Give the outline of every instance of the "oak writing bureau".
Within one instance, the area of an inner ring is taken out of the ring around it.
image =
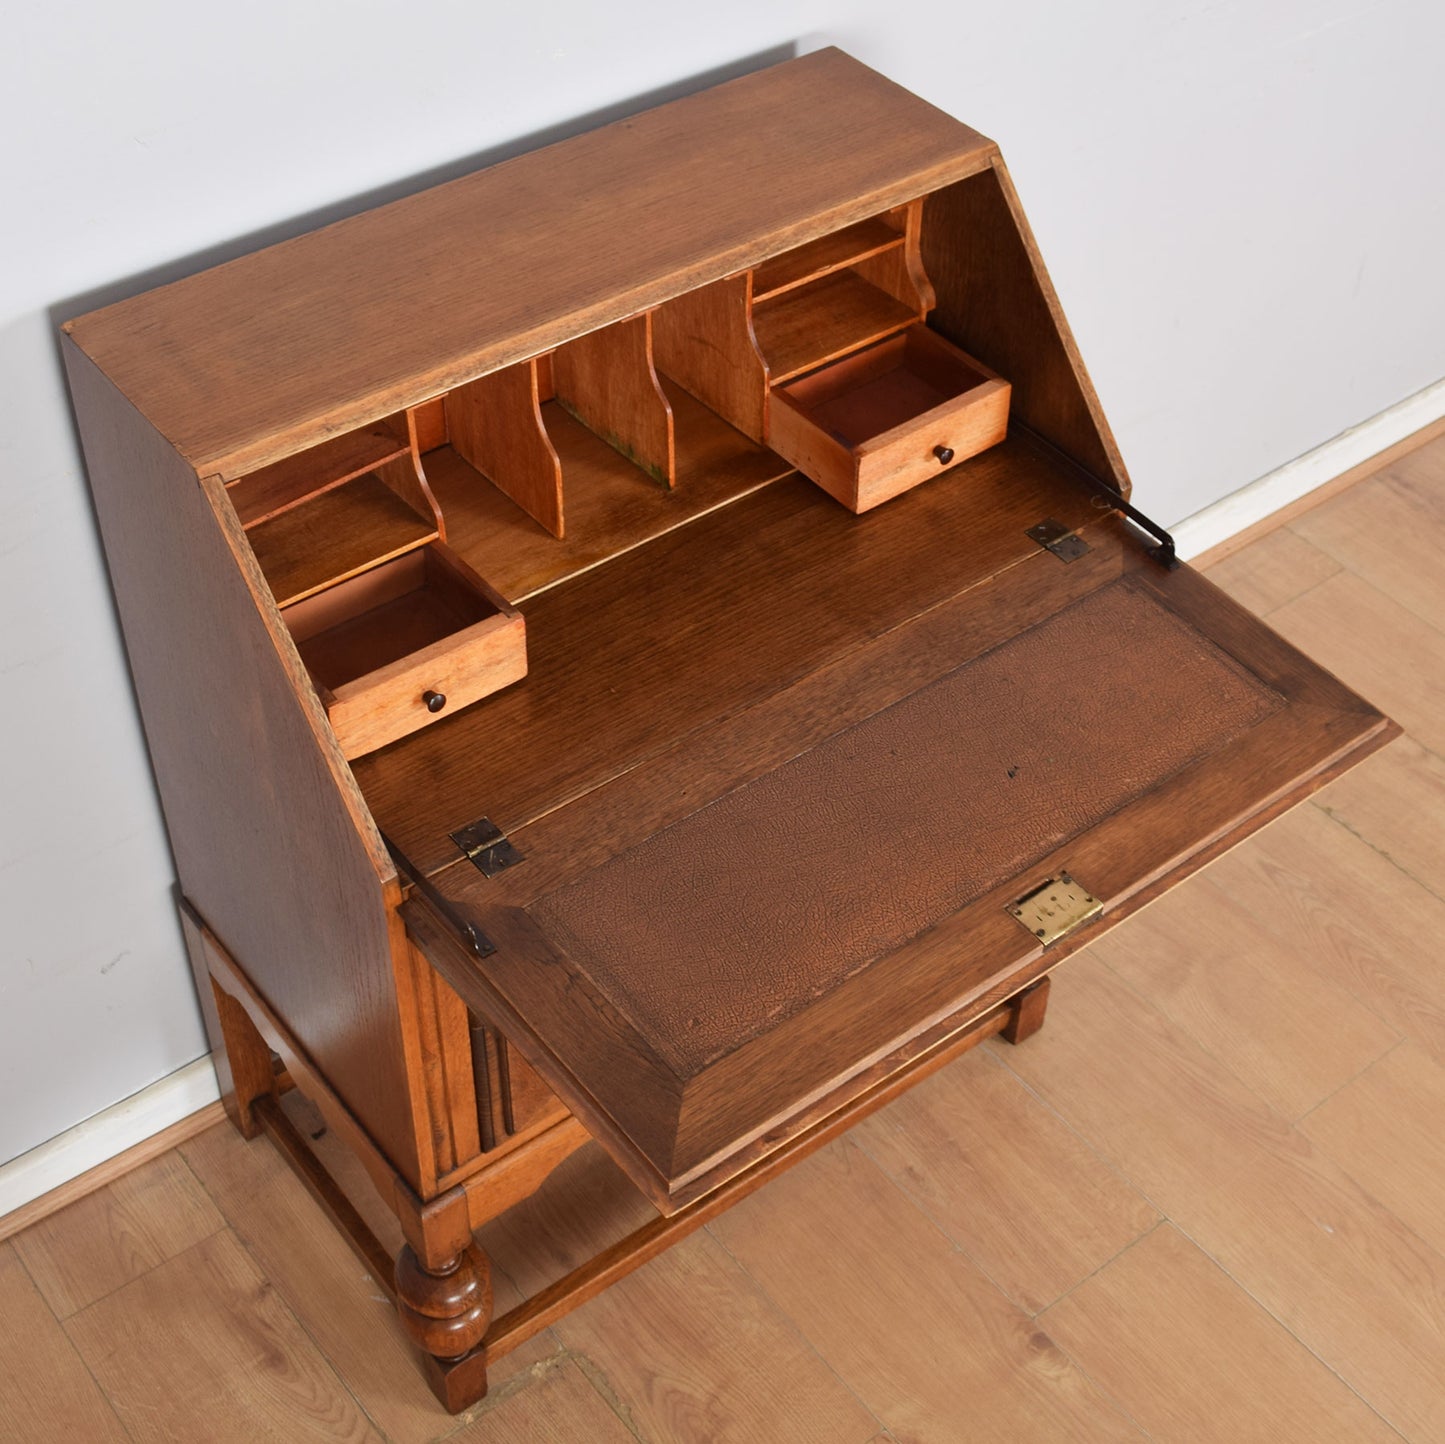
[[[70,322],[64,353],[180,883],[183,919],[230,1116],[244,1134],[270,1133],[389,1291],[443,1401],[455,1411],[484,1393],[488,1363],[960,1051],[997,1032],[1018,1043],[1042,1022],[1049,973],[1066,955],[1393,735],[1386,719],[1174,558],[1170,540],[1142,517],[994,144],[831,49],[751,75],[255,253]],[[522,1199],[587,1138],[597,1138],[657,1209],[654,1221],[499,1318],[474,1229]],[[397,1216],[407,1245],[389,1257],[276,1100],[292,1086],[312,1101]]]

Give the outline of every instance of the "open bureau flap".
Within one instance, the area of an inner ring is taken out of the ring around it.
[[[1393,724],[1188,567],[1165,570],[1121,517],[1094,513],[1070,562],[1044,550],[882,632],[828,665],[695,731],[508,833],[517,863],[488,876],[464,859],[434,872],[408,919],[421,946],[471,1007],[498,1023],[657,1205],[669,1212],[702,1196],[940,1047],[1081,945],[1393,735]]]

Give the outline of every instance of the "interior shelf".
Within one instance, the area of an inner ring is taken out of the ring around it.
[[[664,375],[660,380],[676,421],[676,489],[670,489],[642,476],[635,465],[554,402],[544,402],[545,427],[567,477],[568,526],[565,538],[559,540],[486,479],[450,445],[425,454],[428,481],[447,520],[449,544],[509,600],[520,601],[667,532],[788,473],[792,465],[752,442]]]
[[[782,292],[754,307],[753,318],[754,331],[774,385],[801,374],[908,327],[921,319],[920,310],[882,291],[850,270],[838,270],[812,283]]]
[[[438,537],[436,522],[422,517],[371,471],[324,492],[254,528],[249,535],[253,550],[278,604],[284,607],[390,558],[395,557]]]
[[[863,259],[903,245],[905,241],[904,233],[893,228],[880,218],[871,218],[819,238],[769,260],[755,270],[753,295],[755,302],[821,277]]]
[[[383,422],[346,434],[233,481],[227,489],[243,526],[248,529],[261,525],[322,492],[337,487],[407,453],[408,442],[391,431]]]

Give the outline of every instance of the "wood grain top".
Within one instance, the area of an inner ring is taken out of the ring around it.
[[[74,320],[67,326],[73,338],[197,470],[229,478],[773,255],[981,169],[996,152],[991,142],[841,52],[829,49],[715,87],[265,249]]]

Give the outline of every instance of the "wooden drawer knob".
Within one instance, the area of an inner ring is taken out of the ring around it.
[[[438,713],[446,706],[447,700],[445,695],[434,690],[428,690],[423,693],[422,699],[428,710],[433,713]]]
[[[940,464],[946,466],[951,463],[954,457],[954,452],[952,448],[942,445],[934,447],[933,452]]]

